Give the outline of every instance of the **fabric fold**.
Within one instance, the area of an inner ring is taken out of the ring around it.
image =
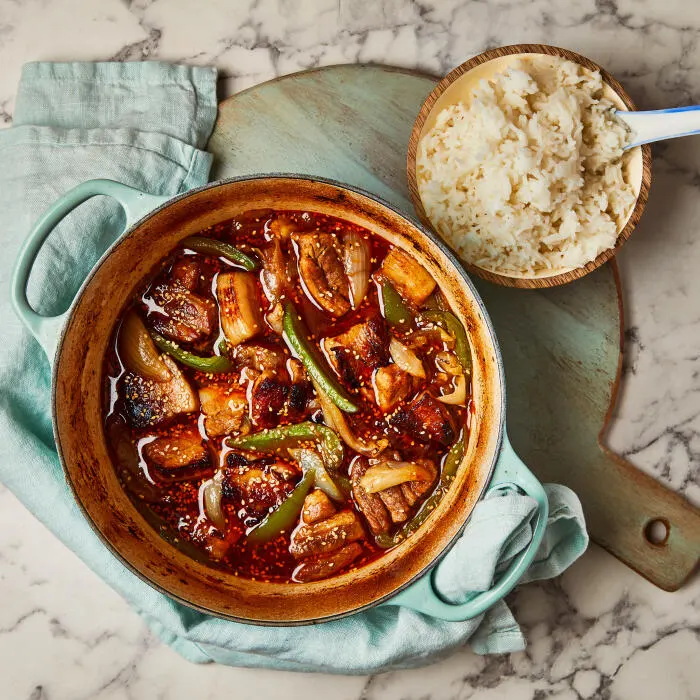
[[[216,72],[214,68],[167,64],[155,61],[138,63],[101,62],[95,63],[29,63],[24,65],[13,117],[15,127],[27,124],[69,129],[134,129],[144,132],[159,133],[187,143],[198,149],[204,149],[217,115],[216,86]]]

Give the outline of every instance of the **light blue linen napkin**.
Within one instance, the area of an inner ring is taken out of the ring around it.
[[[4,348],[0,360],[0,479],[34,514],[142,615],[158,636],[189,660],[242,666],[343,673],[365,673],[424,664],[468,642],[479,653],[509,652],[524,648],[524,637],[505,603],[500,603],[479,619],[451,624],[394,605],[377,608],[336,621],[304,627],[271,628],[233,623],[196,612],[159,593],[129,572],[101,543],[86,522],[68,490],[55,450],[50,419],[50,368],[42,350],[13,315],[8,298],[10,270],[21,243],[34,221],[62,193],[88,178],[111,178],[155,194],[173,195],[206,182],[212,157],[203,150],[216,118],[215,70],[154,63],[96,64],[35,64],[26,65],[19,88],[14,126],[0,132],[0,286],[0,324]],[[495,574],[530,541],[534,500],[516,493],[500,491],[479,503],[461,539],[440,566],[435,581],[444,598],[457,603],[491,586]],[[94,261],[123,228],[122,216],[116,204],[105,198],[94,198],[71,215],[52,235],[38,257],[29,289],[31,302],[42,313],[56,313],[66,308]],[[578,498],[564,486],[547,486],[551,514],[545,539],[524,581],[557,576],[585,551],[588,539]]]

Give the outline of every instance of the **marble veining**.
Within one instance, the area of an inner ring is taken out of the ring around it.
[[[0,699],[7,700],[209,699],[251,696],[283,700],[320,696],[343,700],[477,700],[606,699],[643,700],[700,698],[700,582],[697,577],[677,594],[660,592],[595,546],[559,580],[522,588],[509,599],[530,643],[525,653],[484,659],[464,650],[425,669],[364,677],[338,677],[191,666],[154,638],[126,605],[0,486]],[[682,0],[535,0],[525,3],[508,0],[256,0],[192,2],[173,0],[0,0],[0,128],[11,124],[15,90],[22,63],[32,60],[123,60],[160,59],[218,66],[221,97],[273,77],[315,66],[356,62],[375,62],[413,68],[438,75],[485,48],[512,43],[545,42],[567,47],[591,57],[621,80],[641,109],[700,103],[700,5]],[[696,223],[700,218],[700,138],[655,145],[653,184],[647,213],[619,259],[625,288],[627,344],[622,392],[607,441],[612,448],[695,502],[700,503],[700,304],[700,249]]]

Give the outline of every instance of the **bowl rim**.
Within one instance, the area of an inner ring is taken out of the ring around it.
[[[409,193],[418,217],[424,227],[437,234],[424,209],[418,188],[416,173],[416,156],[422,130],[438,99],[455,81],[473,69],[494,59],[521,54],[541,54],[570,60],[592,71],[599,71],[603,80],[618,96],[630,111],[636,111],[636,106],[621,84],[607,71],[585,56],[564,48],[543,44],[514,44],[489,49],[469,59],[456,67],[440,80],[422,104],[412,128],[407,151],[407,176]],[[617,236],[614,246],[603,251],[592,261],[583,266],[548,276],[526,277],[517,277],[495,272],[460,259],[462,264],[469,272],[489,281],[504,286],[518,288],[546,288],[566,284],[584,276],[614,257],[631,235],[639,222],[647,203],[651,181],[651,144],[640,145],[642,158],[642,174],[639,192],[632,210],[624,226]]]
[[[452,536],[432,559],[409,579],[382,596],[363,605],[322,617],[299,620],[260,620],[226,614],[189,600],[167,589],[131,563],[103,533],[94,521],[78,493],[68,468],[61,441],[56,408],[57,402],[59,362],[74,310],[86,289],[101,267],[119,245],[146,221],[175,203],[202,192],[235,183],[256,180],[280,179],[301,180],[312,183],[317,182],[366,197],[404,219],[445,255],[452,264],[467,292],[481,313],[484,330],[493,351],[493,362],[500,395],[495,407],[498,417],[494,447],[488,468],[484,467],[484,477],[475,504],[482,500],[488,491],[505,437],[506,401],[505,374],[501,351],[493,325],[484,303],[463,265],[444,241],[422,225],[414,216],[403,212],[395,205],[367,190],[329,178],[292,173],[275,172],[243,175],[215,181],[173,196],[131,224],[108,248],[93,266],[78,290],[66,314],[66,320],[59,334],[52,369],[51,394],[51,419],[58,457],[73,498],[92,530],[117,560],[142,581],[169,598],[190,608],[215,617],[246,624],[274,627],[303,626],[340,619],[383,604],[425,576],[432,576],[437,565],[449,552],[461,536],[473,513],[472,508]]]

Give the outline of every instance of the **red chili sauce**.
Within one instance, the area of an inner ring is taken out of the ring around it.
[[[366,229],[339,219],[305,211],[254,211],[202,231],[198,242],[184,241],[156,270],[116,325],[105,369],[105,427],[117,475],[132,500],[166,539],[198,559],[246,578],[278,582],[315,581],[367,564],[416,531],[446,491],[467,441],[471,400],[469,345],[465,332],[430,274],[411,256]],[[253,450],[246,441],[277,427],[312,423],[329,427],[331,455],[316,436],[287,439]],[[316,365],[330,384],[322,384],[320,398],[308,360],[290,341],[285,314],[295,317],[296,333],[314,348]],[[256,264],[255,271],[201,243],[201,237],[233,246]],[[220,363],[213,371],[195,369],[182,360],[182,351]],[[334,386],[357,410],[338,408]],[[310,464],[314,475],[302,484]]]

